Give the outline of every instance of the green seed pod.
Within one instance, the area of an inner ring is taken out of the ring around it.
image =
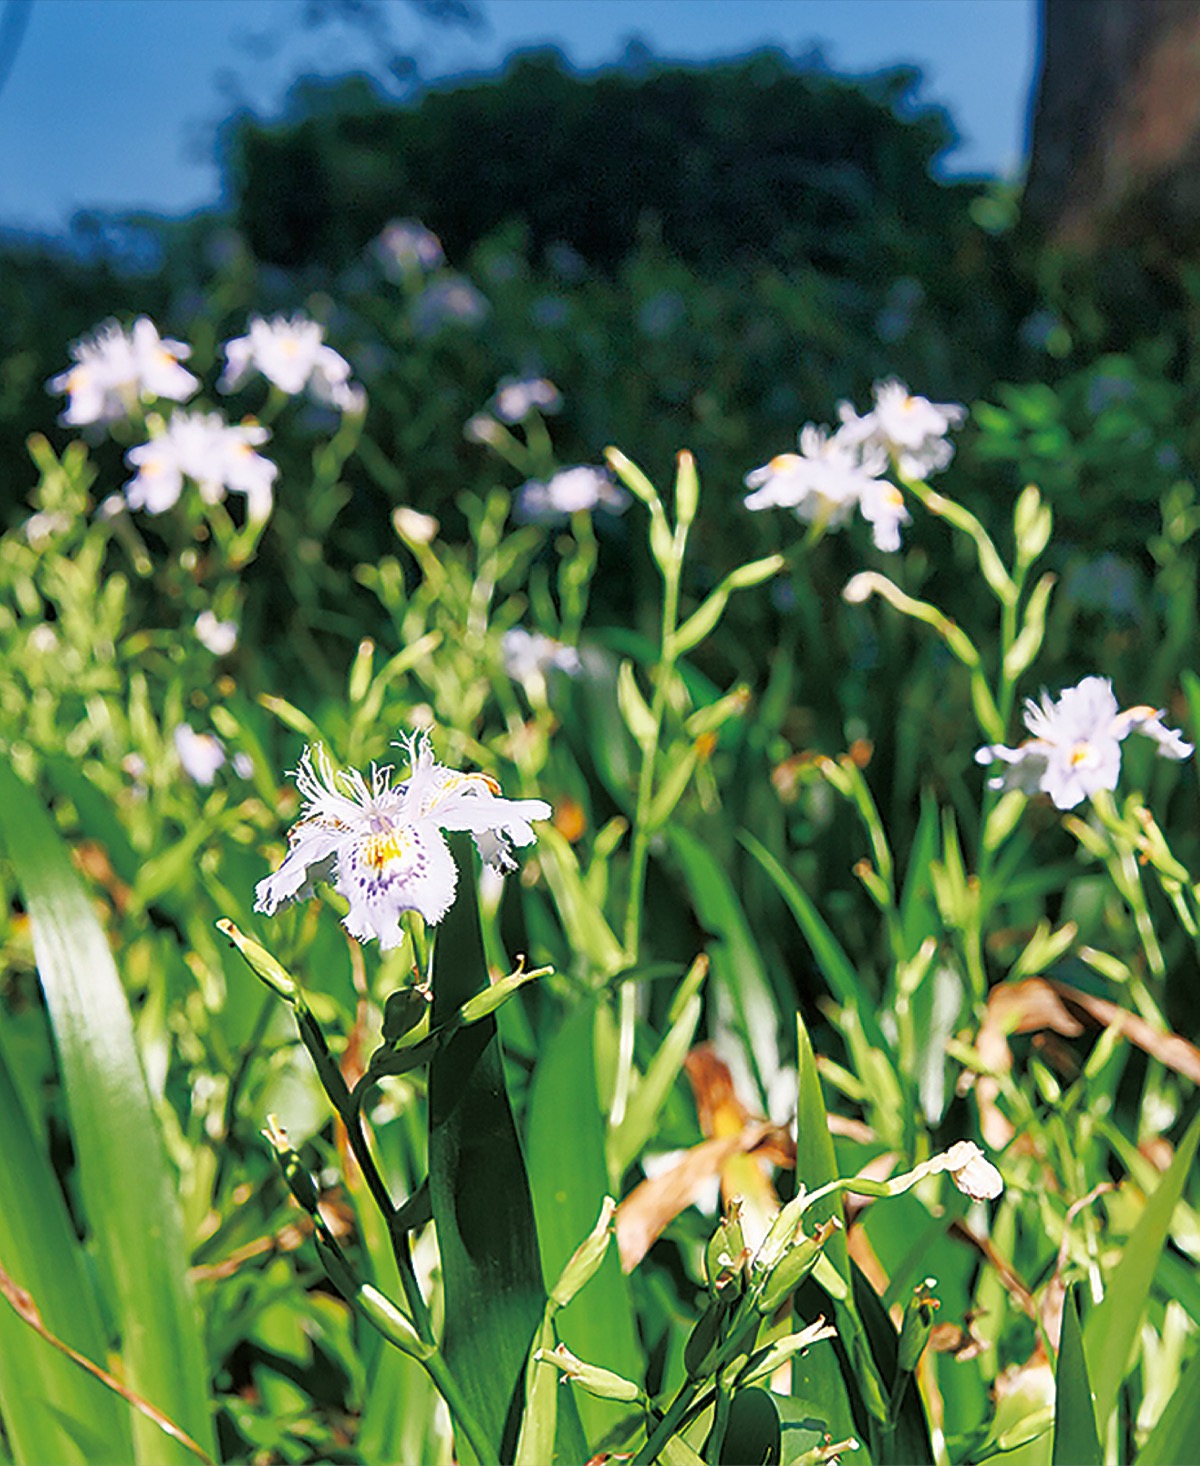
[[[934,1314],[940,1305],[939,1300],[928,1291],[936,1281],[930,1278],[917,1286],[910,1301],[905,1309],[898,1343],[897,1370],[904,1373],[914,1372],[932,1331]]]
[[[743,1205],[740,1197],[733,1197],[730,1203],[727,1216],[722,1218],[706,1247],[705,1268],[708,1287],[714,1297],[742,1273],[746,1253],[743,1230],[740,1219]]]

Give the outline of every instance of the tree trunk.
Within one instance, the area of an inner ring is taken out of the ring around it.
[[[1116,243],[1193,256],[1200,252],[1200,0],[1041,0],[1041,62],[1035,106],[1030,167],[1023,205],[1026,222],[1047,241],[1085,251]]]

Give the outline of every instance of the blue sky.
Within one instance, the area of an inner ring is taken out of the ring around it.
[[[363,63],[368,49],[359,35],[333,27],[306,33],[299,24],[301,0],[33,0],[28,27],[0,100],[0,226],[55,231],[80,207],[184,213],[216,202],[220,183],[211,148],[215,127],[237,101],[266,113],[278,110],[290,82],[305,72],[337,73]],[[639,36],[658,55],[686,60],[740,54],[763,45],[780,45],[796,55],[818,46],[834,70],[859,74],[902,62],[917,63],[925,73],[924,99],[948,106],[965,141],[947,161],[947,171],[1011,173],[1021,165],[1036,46],[1035,0],[478,0],[488,23],[479,33],[445,29],[422,21],[399,0],[389,0],[394,34],[430,78],[494,69],[510,51],[538,43],[555,43],[578,66],[587,68],[617,60],[630,37]]]

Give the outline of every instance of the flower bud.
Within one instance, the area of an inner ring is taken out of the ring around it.
[[[319,1200],[319,1193],[311,1174],[303,1164],[297,1152],[291,1147],[286,1133],[274,1115],[268,1114],[266,1127],[262,1133],[274,1149],[286,1183],[299,1205],[310,1214],[316,1213]]]
[[[616,1208],[615,1199],[606,1196],[603,1200],[599,1217],[593,1229],[568,1260],[550,1294],[550,1302],[557,1308],[564,1308],[596,1273],[604,1260],[612,1234],[612,1223]]]
[[[826,1243],[839,1224],[835,1216],[822,1224],[813,1237],[801,1239],[788,1249],[769,1274],[760,1294],[758,1305],[760,1311],[765,1314],[773,1313],[815,1267]]]
[[[705,1270],[708,1287],[714,1297],[741,1274],[746,1256],[745,1242],[740,1220],[743,1205],[740,1197],[733,1197],[730,1202],[727,1216],[722,1218],[706,1247]]]
[[[554,1351],[538,1350],[534,1356],[535,1360],[552,1364],[561,1370],[566,1377],[590,1393],[600,1398],[629,1403],[637,1402],[643,1399],[643,1392],[639,1386],[609,1370],[585,1363],[560,1344]]]
[[[216,921],[216,928],[225,935],[258,977],[288,1003],[295,1005],[299,995],[297,984],[291,976],[265,948],[248,937],[227,917]]]
[[[491,1015],[523,986],[551,972],[553,968],[545,967],[526,972],[521,965],[517,971],[491,984],[483,991],[475,995],[459,1008],[459,1019],[462,1024],[469,1026]]]

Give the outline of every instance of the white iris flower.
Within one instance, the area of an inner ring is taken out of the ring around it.
[[[223,346],[227,367],[218,385],[221,391],[233,392],[256,370],[283,392],[294,397],[307,387],[315,398],[343,410],[360,411],[366,402],[361,389],[351,382],[351,366],[340,354],[324,343],[324,329],[320,324],[298,314],[289,319],[279,315],[269,320],[256,316],[250,320],[247,335],[230,340]]]
[[[578,650],[542,633],[530,631],[522,627],[514,627],[504,633],[501,644],[502,655],[505,671],[513,680],[526,685],[538,678],[543,681],[551,670],[557,669],[569,676],[576,676],[583,670]]]
[[[47,382],[49,392],[68,395],[68,405],[60,420],[73,427],[113,421],[128,415],[141,399],[163,398],[175,401],[186,401],[200,386],[199,380],[179,363],[191,354],[187,344],[160,337],[156,325],[147,317],[141,316],[128,333],[112,320],[102,325],[90,336],[76,341],[70,349],[75,365]]]
[[[255,910],[271,916],[281,905],[311,895],[316,881],[327,880],[350,904],[343,925],[359,942],[378,937],[382,950],[396,947],[404,939],[399,917],[406,911],[417,911],[429,925],[441,922],[455,899],[458,871],[442,831],[471,831],[484,863],[501,872],[515,867],[510,847],[530,845],[536,837],[530,822],[550,818],[550,805],[539,799],[510,800],[499,796],[499,786],[487,774],[452,771],[435,761],[427,735],[404,739],[410,765],[409,779],[393,785],[391,766],[371,767],[369,780],[355,769],[335,771],[319,744],[306,750],[294,777],[304,802],[300,818],[289,833],[289,852],[280,867],[256,886]]]
[[[629,496],[602,470],[588,466],[577,466],[561,470],[546,482],[534,480],[527,481],[517,492],[515,508],[518,517],[526,521],[542,522],[551,521],[583,511],[591,512],[600,509],[619,514],[628,506]]]
[[[558,413],[562,404],[561,394],[551,381],[544,378],[506,378],[500,382],[494,397],[494,409],[496,416],[501,422],[512,425],[524,421],[535,409],[547,414]]]
[[[935,403],[910,393],[906,385],[895,378],[873,385],[874,409],[860,417],[849,402],[840,402],[838,410],[842,425],[837,436],[846,443],[885,451],[907,478],[922,479],[948,466],[955,450],[946,435],[951,428],[960,426],[967,416],[966,407],[955,403]]]
[[[889,482],[880,478],[887,465],[887,454],[880,448],[853,442],[840,432],[830,436],[828,429],[808,423],[800,433],[800,454],[783,453],[747,475],[744,483],[754,491],[745,498],[746,507],[753,510],[776,507],[793,509],[799,519],[835,529],[847,521],[857,507],[871,524],[877,549],[892,551],[900,547],[899,527],[910,520],[901,492]]]
[[[1188,758],[1194,750],[1178,732],[1163,725],[1161,710],[1139,705],[1120,713],[1110,679],[1092,676],[1063,691],[1056,701],[1043,691],[1040,704],[1027,699],[1024,720],[1032,738],[1015,748],[992,744],[976,751],[977,763],[1004,765],[988,782],[992,789],[1018,789],[1025,793],[1047,792],[1058,809],[1071,809],[1098,791],[1115,789],[1120,771],[1122,741],[1132,732],[1140,732],[1157,742],[1159,755],[1176,761]]]
[[[278,471],[277,466],[253,450],[271,436],[267,429],[251,422],[230,426],[219,413],[194,413],[176,410],[161,433],[127,452],[126,461],[138,471],[124,488],[130,508],[143,508],[154,514],[169,510],[179,499],[185,478],[195,480],[206,503],[219,503],[229,490],[246,494],[250,519],[260,522],[269,516],[272,505],[272,486]]]

